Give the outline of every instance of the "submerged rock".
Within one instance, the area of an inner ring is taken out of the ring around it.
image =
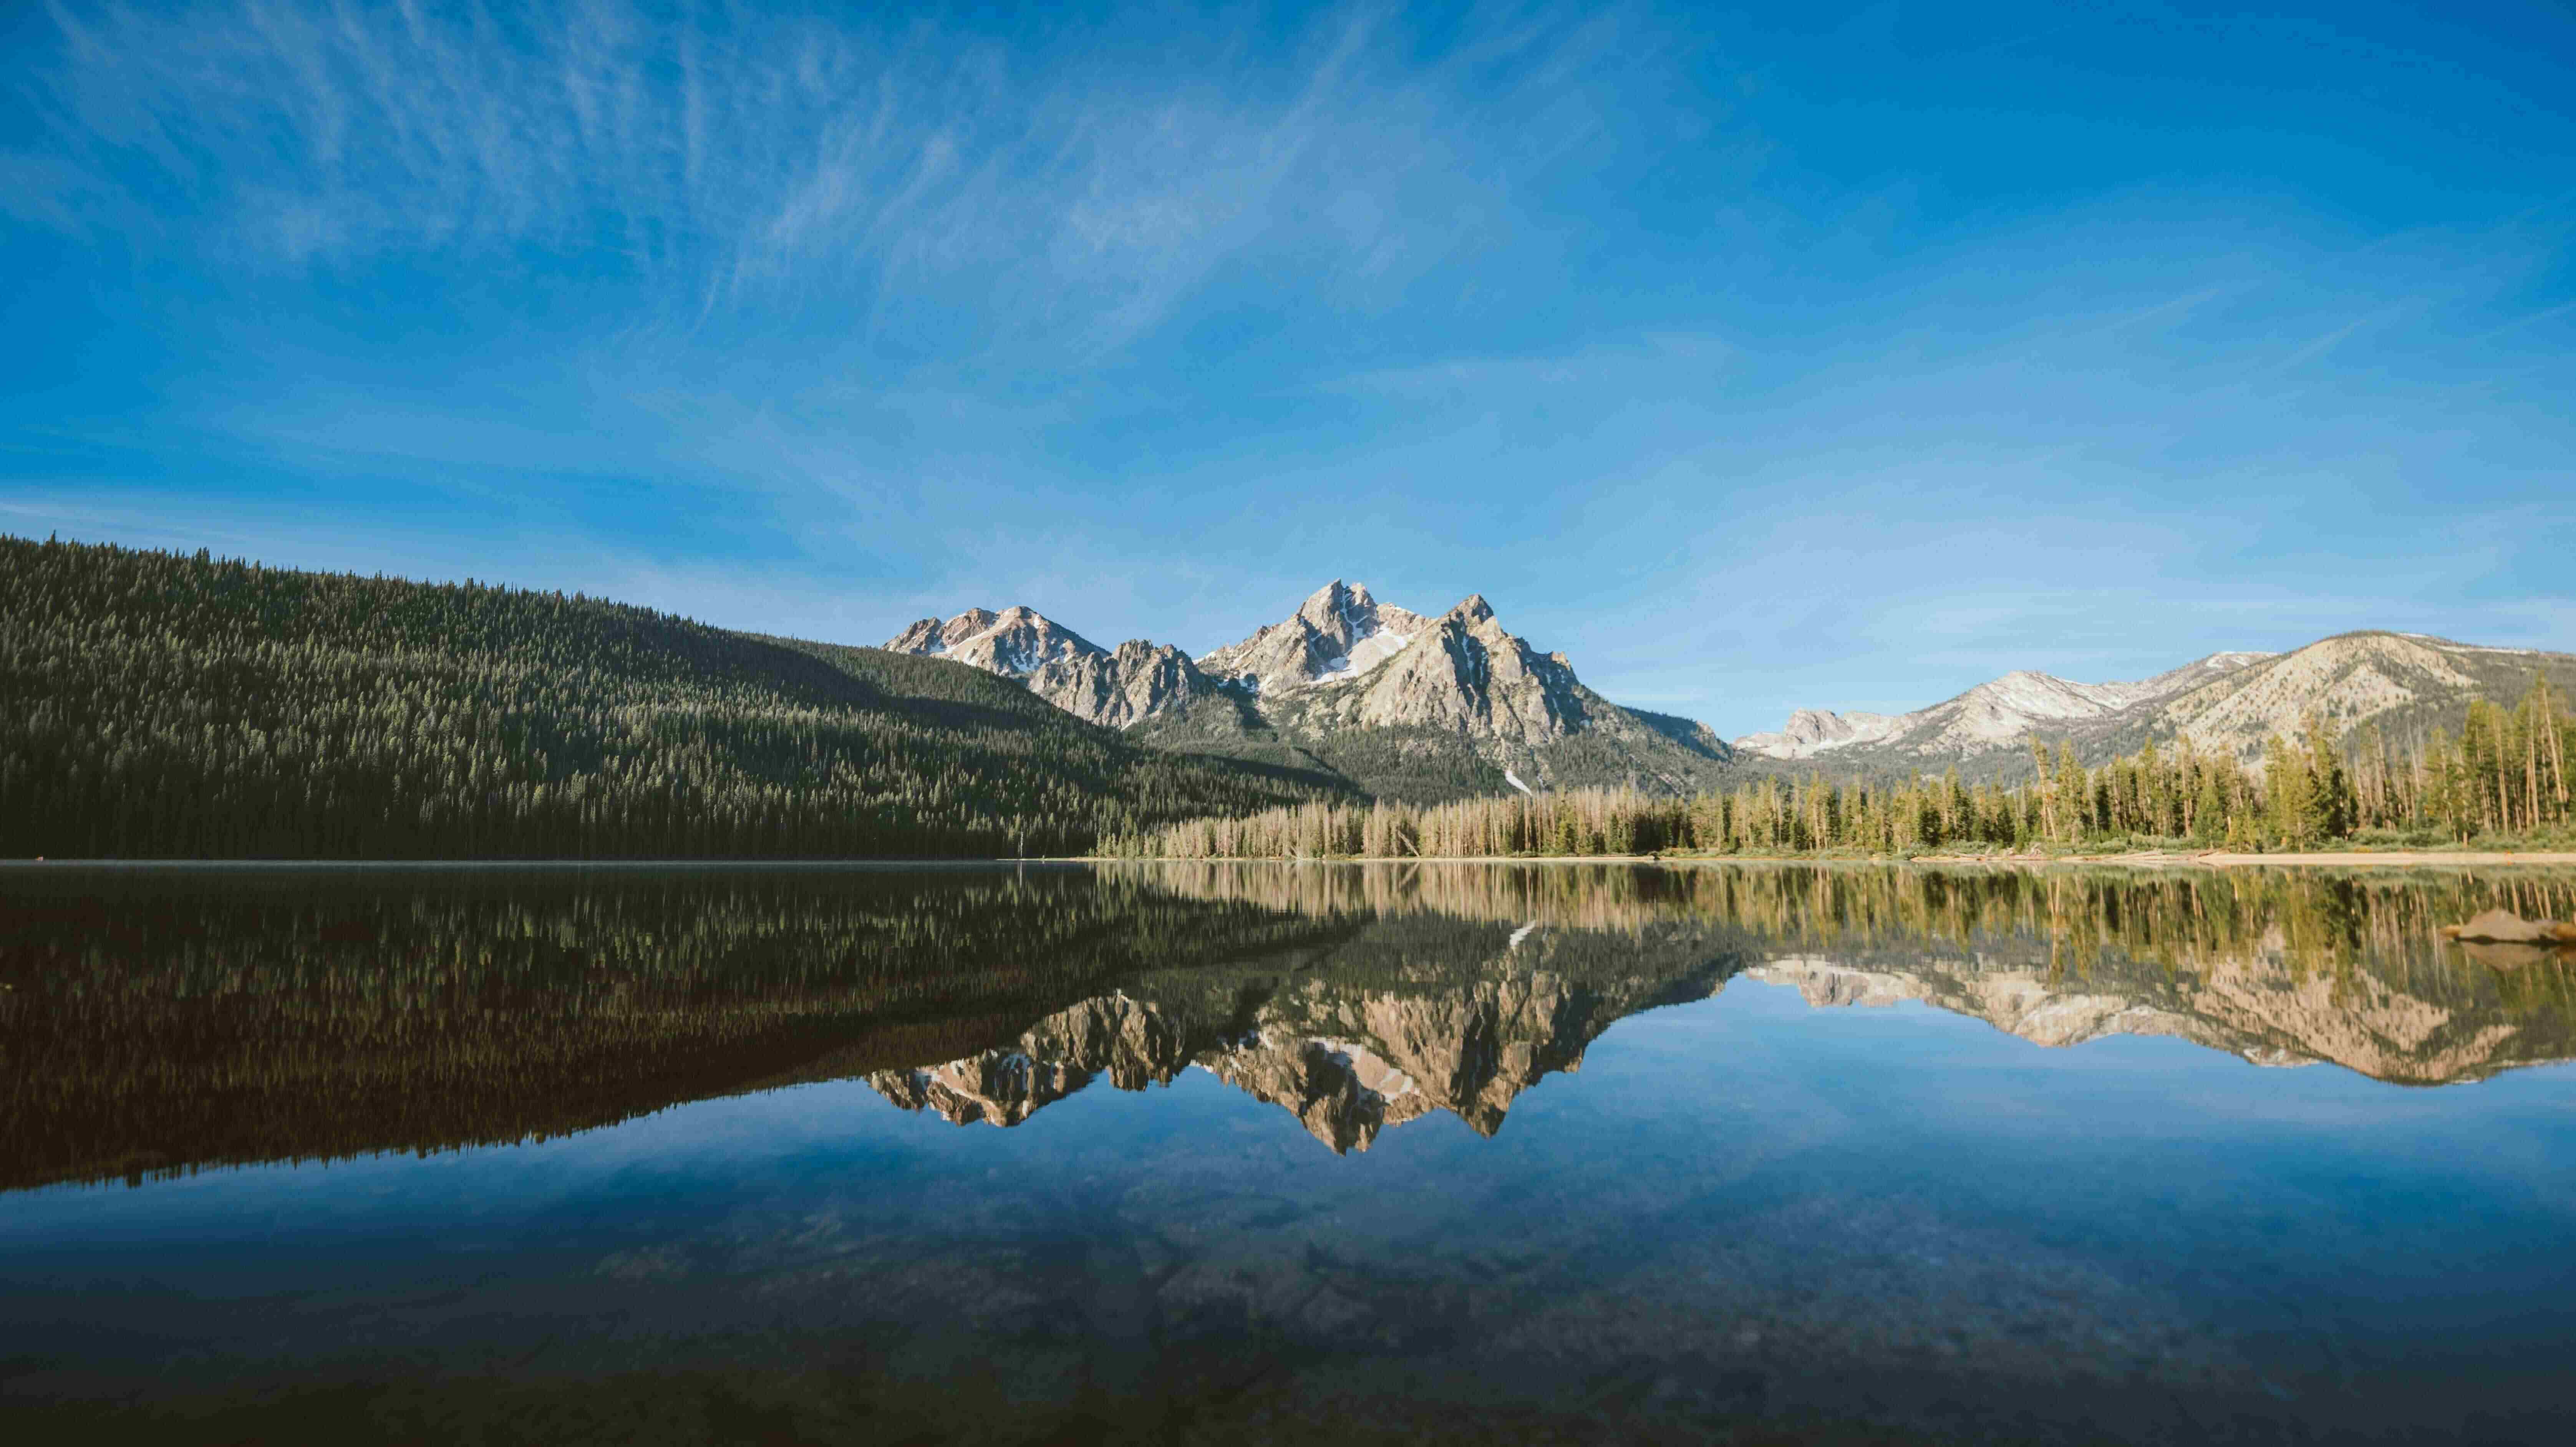
[[[2447,937],[2466,942],[2545,945],[2558,944],[2576,944],[2576,925],[2546,920],[2537,921],[2527,920],[2501,909],[2490,909],[2480,913],[2464,924],[2444,927],[2441,932]]]
[[[2521,969],[2565,961],[2571,946],[2563,944],[2492,943],[2463,940],[2460,947],[2470,959],[2494,968],[2505,969]]]

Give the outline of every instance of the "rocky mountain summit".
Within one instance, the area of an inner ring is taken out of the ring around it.
[[[1133,639],[1109,651],[1024,605],[998,612],[972,607],[946,621],[922,618],[882,645],[888,651],[948,659],[1019,681],[1043,699],[1087,722],[1120,729],[1213,692],[1213,685],[1180,649]]]
[[[1403,649],[1435,621],[1405,609],[1378,603],[1365,585],[1349,586],[1338,578],[1306,599],[1287,621],[1261,627],[1252,636],[1199,657],[1198,668],[1227,685],[1256,696],[1318,684],[1349,682],[1365,675]]]
[[[1506,630],[1483,595],[1472,595],[1437,617],[1380,602],[1367,587],[1336,579],[1305,599],[1288,618],[1195,659],[1140,639],[1107,651],[1026,607],[969,610],[947,621],[921,619],[884,645],[889,650],[951,659],[1019,680],[1049,702],[1089,722],[1135,731],[1144,743],[1338,775],[1386,796],[1430,800],[1518,788],[1627,783],[1666,793],[1713,784],[1732,754],[1704,725],[1614,705],[1582,684],[1563,652],[1542,652]]]
[[[1524,742],[1559,739],[1586,727],[1595,696],[1581,686],[1563,652],[1543,654],[1502,628],[1486,598],[1475,593],[1435,620],[1418,620],[1414,634],[1372,651],[1388,633],[1370,635],[1351,654],[1335,661],[1317,682],[1331,687],[1310,694],[1311,714],[1341,726],[1454,728],[1468,736]]]
[[[968,609],[943,624],[935,619],[921,619],[883,646],[889,651],[944,658],[1022,680],[1044,665],[1074,658],[1104,658],[1107,651],[1026,606],[1015,606],[998,613],[980,608]]]

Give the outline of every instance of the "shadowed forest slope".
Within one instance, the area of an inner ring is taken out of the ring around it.
[[[984,856],[1073,852],[1141,822],[1351,795],[1346,785],[1317,774],[1169,755],[1077,721],[1006,681],[950,662],[734,633],[650,610],[557,593],[316,573],[112,547],[0,540],[0,856],[250,858]]]

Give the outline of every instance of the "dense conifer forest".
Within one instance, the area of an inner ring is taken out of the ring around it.
[[[1065,854],[1186,817],[1356,796],[1345,783],[1317,774],[1154,751],[1077,721],[1003,679],[937,660],[748,635],[579,595],[298,571],[232,560],[0,536],[0,857],[249,858],[951,857]]]
[[[1903,855],[1949,849],[2204,847],[2294,849],[2349,843],[2415,848],[2483,842],[2501,846],[2576,845],[2568,756],[2576,753],[2576,722],[2544,679],[2537,678],[2517,707],[2472,701],[2459,736],[2440,731],[2401,749],[2369,727],[2346,739],[2329,720],[2312,719],[2299,739],[2274,738],[2258,768],[2226,756],[2156,745],[2088,770],[2062,740],[2054,753],[2033,741],[2033,784],[1964,786],[1956,774],[1887,783],[1770,777],[1682,800],[1628,790],[1575,790],[1535,798],[1499,797],[1420,807],[1384,801],[1357,807],[1318,802],[1234,818],[1207,817],[1113,838],[1110,853],[1168,858],[1583,856],[1676,851],[1762,855],[1821,852]]]

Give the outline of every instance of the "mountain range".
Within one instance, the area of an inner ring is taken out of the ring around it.
[[[2298,732],[2312,714],[2347,731],[2370,724],[2399,744],[2439,726],[2456,730],[2475,697],[2512,703],[2541,675],[2563,693],[2576,686],[2576,654],[2488,647],[2414,634],[2362,631],[2333,636],[2285,653],[2220,652],[2141,681],[2084,683],[2031,671],[2014,671],[1926,708],[1899,714],[1796,709],[1781,730],[1738,737],[1731,745],[1742,758],[1845,773],[1882,775],[1956,768],[1969,780],[2026,778],[2031,740],[2068,743],[2088,766],[2134,751],[2151,741],[2167,745],[2187,740],[2198,751],[2258,763],[2268,738]]]
[[[1733,751],[1702,724],[1616,705],[1583,685],[1564,653],[1542,652],[1504,628],[1483,595],[1471,595],[1437,616],[1379,602],[1367,589],[1334,579],[1284,619],[1194,659],[1173,646],[1135,639],[1108,650],[1025,606],[966,610],[947,620],[923,618],[883,645],[894,652],[949,659],[1012,678],[1069,713],[1169,749],[1337,775],[1380,797],[1428,802],[1470,794],[1625,783],[1662,793],[1687,793],[1720,782]]]
[[[2298,732],[2312,714],[2350,730],[2369,723],[2400,744],[2435,727],[2458,728],[2470,699],[2515,700],[2538,674],[2576,693],[2576,654],[2477,646],[2423,635],[2370,631],[2339,634],[2285,653],[2220,651],[2143,680],[2087,683],[2029,670],[2014,671],[1924,708],[1897,714],[1798,708],[1780,729],[1723,741],[1701,723],[1611,703],[1584,685],[1565,653],[1541,651],[1505,629],[1482,594],[1433,616],[1379,601],[1366,586],[1335,580],[1306,598],[1286,619],[1201,655],[1139,639],[1108,650],[1024,605],[920,620],[883,645],[894,652],[952,660],[1018,681],[1065,712],[1163,748],[1333,776],[1376,796],[1416,803],[1517,789],[1629,784],[1657,793],[1689,793],[1750,773],[1894,776],[1956,768],[1969,781],[2026,779],[2032,742],[2069,745],[2088,766],[2158,741],[2257,763],[2269,738]]]

